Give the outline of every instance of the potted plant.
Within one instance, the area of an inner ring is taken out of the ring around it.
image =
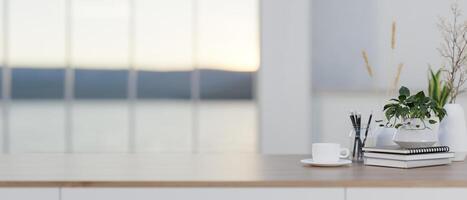
[[[388,123],[381,125],[383,126],[396,128],[397,132],[394,136],[393,141],[400,146],[404,148],[409,148],[426,147],[434,145],[438,141],[437,136],[438,122],[442,120],[446,113],[446,111],[435,102],[431,97],[425,96],[425,92],[421,91],[413,95],[410,94],[410,90],[406,87],[402,86],[399,90],[399,96],[390,100],[384,107],[384,113]]]
[[[447,113],[447,116],[441,121],[439,131],[439,140],[441,145],[449,146],[451,150],[455,153],[454,161],[462,161],[465,159],[467,150],[467,134],[464,114],[464,110],[461,105],[456,103],[456,100],[459,94],[463,93],[466,90],[462,87],[467,80],[467,21],[459,19],[462,15],[458,4],[454,3],[451,7],[452,21],[449,22],[444,19],[440,19],[438,26],[443,37],[443,41],[442,45],[438,50],[443,60],[446,65],[441,69],[445,79],[438,81],[438,86],[440,82],[444,82],[445,86],[449,92],[447,99],[449,98],[449,102],[445,101],[439,101],[439,104],[444,106]],[[435,92],[433,95],[437,95]]]

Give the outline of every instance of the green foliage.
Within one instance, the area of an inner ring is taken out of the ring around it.
[[[449,87],[441,81],[441,70],[436,71],[436,74],[431,68],[428,80],[429,84],[428,85],[428,96],[432,98],[437,104],[438,106],[443,107],[447,102],[449,98],[449,95],[451,91]]]
[[[396,98],[390,99],[389,103],[385,105],[383,109],[385,113],[385,116],[388,121],[386,126],[398,128],[404,125],[404,121],[408,119],[419,119],[423,124],[426,119],[431,125],[436,123],[439,121],[434,120],[433,117],[437,117],[440,122],[447,113],[443,107],[438,105],[431,97],[427,97],[423,91],[421,91],[413,95],[410,94],[410,90],[406,87],[402,86],[399,91],[399,96]],[[426,129],[426,126],[422,127]]]

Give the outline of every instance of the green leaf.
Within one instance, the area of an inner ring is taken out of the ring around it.
[[[447,115],[445,114],[447,114],[445,109],[443,108],[438,108],[437,111],[437,115],[440,121]]]
[[[426,104],[430,104],[428,103],[432,102],[432,98],[428,97],[424,97],[423,99],[423,103]]]
[[[402,101],[406,100],[407,97],[404,95],[399,95],[398,99],[400,100],[398,101]]]
[[[396,124],[395,128],[397,129],[398,128],[402,126],[404,124]]]
[[[397,104],[392,103],[390,104],[386,104],[383,108],[383,110],[387,110],[389,108],[396,106]]]
[[[421,100],[424,99],[425,95],[423,91],[418,92],[415,96],[417,99],[417,100]]]
[[[429,72],[428,83],[428,95],[431,97],[433,97],[434,93],[434,87],[437,83],[436,77],[435,74],[431,68],[430,68]]]
[[[391,107],[387,109],[385,113],[386,118],[389,122],[395,114],[395,108],[393,107]]]
[[[407,103],[411,103],[415,101],[416,101],[416,100],[415,96],[411,96],[407,97],[408,98],[404,101]]]
[[[447,102],[449,97],[450,91],[450,89],[446,86],[444,86],[441,92],[438,102],[437,102],[439,106],[443,107]]]
[[[449,95],[451,91],[447,85],[443,83],[443,81],[441,77],[442,75],[442,70],[437,70],[436,72],[431,69],[429,69],[429,77],[428,84],[429,82],[428,89],[428,96],[432,98],[432,99],[437,105],[442,107],[446,104],[449,99]]]
[[[440,80],[442,70],[441,72],[441,69],[439,69],[436,73],[435,78],[436,76],[436,80]]]
[[[399,89],[399,94],[402,95],[406,96],[410,96],[410,91],[407,87],[403,86]]]
[[[439,98],[439,86],[440,88],[439,81],[439,76],[441,71],[439,69],[438,72],[436,74],[436,76],[430,68],[431,76],[430,84],[431,88],[431,91],[429,91],[429,96],[433,98],[434,100],[438,100]]]

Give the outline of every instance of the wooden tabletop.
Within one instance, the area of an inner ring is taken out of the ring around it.
[[[274,156],[243,154],[182,155],[174,154],[74,154],[37,154],[33,155],[0,155],[0,187],[467,187],[467,163],[462,162],[444,166],[413,169],[398,169],[364,166],[357,164],[347,167],[328,168],[314,167],[307,167],[300,164],[298,160],[309,157],[302,155]]]

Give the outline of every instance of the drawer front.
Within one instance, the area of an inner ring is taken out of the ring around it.
[[[0,199],[3,200],[59,200],[60,198],[60,193],[58,188],[0,188]]]
[[[424,200],[463,200],[467,199],[467,189],[463,188],[348,188],[347,191],[347,200],[406,200],[413,200],[417,199]]]
[[[157,200],[161,199],[168,200],[239,200],[256,200],[260,199],[277,200],[344,200],[344,188],[319,188],[315,189],[303,188],[62,188],[62,200]]]

